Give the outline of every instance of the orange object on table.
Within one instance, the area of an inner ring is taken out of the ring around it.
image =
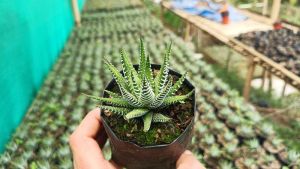
[[[273,26],[275,30],[279,30],[283,28],[282,23],[280,22],[275,22],[273,25]]]
[[[222,6],[220,10],[218,11],[221,13],[222,19],[222,23],[224,24],[228,24],[229,22],[229,16],[228,5],[226,1],[223,1],[222,4]]]
[[[221,13],[222,19],[222,23],[224,24],[228,24],[229,22],[229,12],[227,11],[225,11]]]

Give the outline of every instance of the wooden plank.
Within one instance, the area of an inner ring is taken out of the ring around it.
[[[285,68],[284,66],[280,65],[262,54],[256,51],[254,48],[250,47],[235,39],[227,36],[223,34],[220,30],[213,29],[212,26],[212,22],[209,22],[205,19],[198,16],[194,16],[187,14],[187,13],[180,10],[172,9],[170,3],[164,2],[162,5],[178,16],[184,20],[188,21],[191,25],[192,24],[198,28],[209,34],[228,46],[233,48],[238,52],[247,57],[253,57],[258,60],[259,64],[263,64],[264,63],[266,64],[265,68],[271,67],[276,71],[280,71],[284,77],[292,80],[294,84],[291,84],[294,86],[298,88],[300,88],[300,77],[299,77]]]
[[[248,69],[248,70],[245,83],[244,86],[243,92],[243,96],[245,100],[245,101],[249,101],[249,97],[251,88],[251,83],[253,76],[256,64],[254,63],[253,58],[249,58]]]
[[[261,87],[259,88],[264,89],[265,83],[266,74],[266,70],[267,69],[263,68],[262,76],[262,80]]]
[[[273,0],[273,4],[271,14],[271,19],[274,23],[277,19],[278,21],[279,15],[281,4],[281,0]]]
[[[284,98],[286,89],[287,85],[287,82],[285,80],[284,84],[281,95],[282,98],[283,96]]]
[[[75,23],[77,27],[80,27],[81,25],[81,19],[80,12],[78,4],[78,1],[77,0],[73,0],[71,1],[72,5],[72,7]]]
[[[190,37],[190,34],[191,26],[189,22],[186,22],[186,26],[185,30],[184,41],[187,41],[185,42],[189,41]]]
[[[263,15],[267,15],[268,11],[268,0],[263,0],[263,6],[262,13]]]

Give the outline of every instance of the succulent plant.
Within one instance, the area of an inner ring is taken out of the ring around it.
[[[219,147],[215,145],[212,145],[207,151],[210,155],[212,158],[219,158],[220,157],[222,152],[221,151]]]
[[[246,143],[250,150],[251,151],[256,151],[260,146],[259,141],[256,139],[252,139],[246,142]]]
[[[228,102],[228,98],[224,97],[220,97],[218,101],[218,103],[222,105],[223,106],[227,106]]]
[[[186,73],[172,86],[172,78],[169,79],[169,59],[171,52],[171,43],[168,48],[165,55],[163,64],[158,74],[154,77],[150,62],[150,58],[146,56],[143,42],[141,39],[140,50],[140,62],[138,71],[135,70],[128,56],[122,51],[121,54],[121,59],[123,70],[123,76],[108,60],[104,60],[107,67],[112,73],[122,95],[120,95],[111,91],[106,91],[110,96],[110,98],[102,98],[94,96],[89,97],[110,105],[101,105],[100,108],[122,116],[127,120],[138,118],[142,118],[144,122],[144,132],[147,132],[150,128],[152,122],[167,122],[171,120],[170,118],[160,112],[161,109],[176,103],[181,103],[190,97],[194,91],[191,91],[187,94],[178,96],[174,94],[181,86],[187,74]]]
[[[224,108],[219,111],[220,116],[222,116],[222,117],[227,119],[228,117],[232,116],[232,112],[233,113],[231,109],[227,107]]]
[[[270,163],[276,159],[273,155],[267,155],[269,154],[265,155],[264,154],[263,159],[264,163],[266,164]]]
[[[225,126],[224,123],[223,123],[219,121],[215,121],[212,123],[212,127],[215,131],[220,132],[218,131],[223,131]]]
[[[245,158],[244,161],[244,165],[249,168],[254,167],[252,166],[256,165],[255,160],[251,158]]]
[[[261,115],[257,112],[251,111],[247,111],[245,114],[253,123],[257,123],[261,121],[262,119]]]
[[[213,107],[209,104],[204,102],[200,107],[200,111],[208,114],[209,113],[213,113]]]
[[[274,130],[272,125],[268,123],[263,123],[260,127],[260,129],[263,135],[267,135],[268,136],[274,134]]]
[[[228,123],[235,126],[241,124],[241,117],[237,115],[231,115],[233,116],[229,116],[227,120]]]
[[[195,130],[199,132],[201,134],[203,134],[207,132],[208,131],[208,127],[205,125],[199,122],[196,122],[195,126]]]
[[[11,157],[9,153],[6,152],[0,156],[0,160],[1,164],[9,163],[11,161]]]
[[[250,125],[244,124],[243,124],[238,128],[237,132],[238,130],[238,134],[246,138],[250,138],[254,136],[254,134],[255,134],[253,129]]]
[[[288,161],[290,165],[291,166],[296,165],[300,165],[300,153],[297,152],[293,150],[290,150],[288,153]]]
[[[277,147],[282,144],[282,140],[278,138],[275,138],[271,140],[272,145],[276,147]]]
[[[202,142],[203,142],[208,145],[213,145],[215,143],[215,139],[214,135],[209,134],[205,134],[202,140]]]
[[[202,115],[203,118],[208,120],[211,121],[215,121],[217,118],[214,112],[211,111],[207,113],[203,116]]]
[[[228,161],[222,161],[219,166],[219,169],[234,169],[234,167],[232,163]]]
[[[237,148],[237,144],[235,143],[230,143],[226,144],[224,148],[225,148],[226,153],[232,154],[236,152]]]
[[[235,137],[235,136],[232,132],[228,131],[224,133],[224,139],[229,142],[230,141],[232,141]]]

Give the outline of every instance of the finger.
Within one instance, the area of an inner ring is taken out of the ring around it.
[[[76,169],[97,169],[101,168],[114,169],[109,163],[109,162],[105,160],[100,147],[99,146],[97,142],[94,138],[96,137],[99,130],[102,126],[100,119],[100,109],[95,109],[89,113],[88,114],[77,128],[70,137],[70,140],[69,140],[71,148],[73,154],[73,158],[75,165]]]
[[[176,169],[205,169],[205,168],[193,155],[190,151],[186,150],[180,157],[177,161],[176,165]]]
[[[74,132],[73,134],[89,137],[94,138],[96,138],[97,134],[98,134],[100,129],[103,127],[101,121],[100,113],[100,109],[98,107],[87,114],[78,127]]]

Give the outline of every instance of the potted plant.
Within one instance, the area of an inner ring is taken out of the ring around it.
[[[101,102],[100,108],[104,111],[101,115],[104,126],[109,138],[112,151],[112,160],[125,167],[132,169],[137,169],[141,168],[146,169],[150,168],[163,169],[174,168],[177,160],[183,152],[190,140],[192,132],[195,108],[195,95],[194,88],[189,81],[185,80],[187,73],[183,75],[169,69],[169,61],[171,50],[171,43],[166,51],[162,65],[158,65],[150,64],[150,58],[146,55],[143,42],[141,39],[140,48],[140,65],[133,65],[127,55],[121,50],[121,61],[123,70],[121,72],[106,59],[105,60],[106,65],[113,75],[114,79],[108,84],[102,97],[88,96]]]

